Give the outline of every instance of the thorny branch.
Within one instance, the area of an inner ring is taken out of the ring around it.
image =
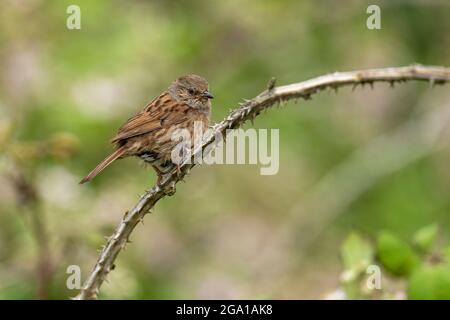
[[[240,128],[247,120],[252,120],[264,110],[272,106],[289,100],[302,98],[308,100],[315,94],[326,89],[337,89],[344,86],[351,85],[355,86],[368,84],[372,87],[375,82],[387,82],[392,85],[406,81],[415,80],[427,81],[432,85],[450,82],[450,68],[429,66],[414,65],[403,67],[361,70],[346,72],[337,72],[290,85],[276,87],[274,79],[270,81],[266,90],[251,100],[246,100],[238,108],[234,110],[222,121],[214,126],[212,134],[204,139],[202,147],[193,152],[193,157],[205,150],[205,155],[214,144],[216,134],[221,134],[224,138],[228,129]],[[175,185],[186,176],[195,163],[195,162],[182,164],[180,175],[174,170],[164,177],[160,185],[156,185],[145,193],[134,207],[126,213],[111,237],[109,237],[98,258],[97,263],[75,299],[97,299],[100,287],[110,271],[114,269],[114,263],[121,250],[125,248],[131,234],[136,226],[155,205],[158,201],[168,195],[173,195],[175,191]]]

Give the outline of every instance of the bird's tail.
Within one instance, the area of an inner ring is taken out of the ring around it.
[[[107,157],[101,162],[85,177],[80,181],[80,185],[90,181],[91,180],[110,164],[124,154],[126,150],[126,146],[122,146],[115,151]]]

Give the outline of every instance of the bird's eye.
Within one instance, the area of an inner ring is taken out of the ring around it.
[[[193,89],[188,89],[189,94],[192,95],[195,93]]]

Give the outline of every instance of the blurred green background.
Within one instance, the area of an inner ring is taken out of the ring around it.
[[[249,0],[211,1],[58,1],[28,0],[0,2],[0,299],[37,298],[66,299],[78,293],[66,287],[68,265],[80,265],[84,281],[96,261],[97,251],[125,213],[155,181],[154,173],[134,159],[118,161],[88,185],[78,186],[78,181],[113,149],[109,142],[119,125],[162,91],[179,75],[193,72],[208,78],[214,96],[212,120],[219,121],[244,98],[251,98],[263,90],[273,75],[279,85],[305,80],[329,72],[413,64],[450,65],[450,5],[448,1],[268,1]],[[328,297],[419,298],[450,297],[448,264],[450,216],[450,91],[447,85],[432,88],[426,83],[412,82],[391,87],[387,84],[377,84],[373,90],[368,87],[320,93],[311,101],[274,108],[256,119],[255,128],[280,128],[280,170],[276,176],[260,176],[258,166],[226,165],[196,167],[184,183],[179,184],[176,196],[163,199],[133,234],[131,244],[121,253],[100,297],[115,299],[232,298],[319,299]],[[382,289],[374,294],[361,291],[354,275],[348,278],[347,269],[360,274],[372,259],[382,267]],[[369,30],[366,26],[368,4],[378,4],[381,8],[382,30]],[[81,30],[66,29],[67,8],[71,3],[81,7]]]

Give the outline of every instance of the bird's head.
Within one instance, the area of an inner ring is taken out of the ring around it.
[[[180,102],[183,102],[195,109],[201,109],[199,110],[208,109],[212,106],[210,100],[214,98],[210,92],[207,80],[200,76],[191,74],[184,76],[180,77],[174,82],[173,82],[169,88],[169,92],[173,98]]]

